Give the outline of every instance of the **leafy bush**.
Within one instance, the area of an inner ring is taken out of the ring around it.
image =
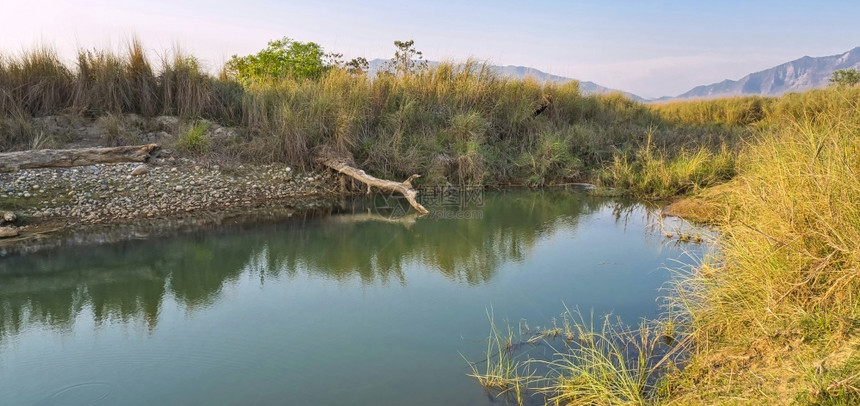
[[[315,79],[319,78],[325,70],[323,59],[326,55],[321,46],[313,42],[302,43],[286,37],[278,40],[270,41],[267,47],[256,54],[242,57],[235,55],[228,61],[225,67],[227,74],[246,86],[251,84],[289,78],[298,79],[310,78]]]
[[[860,83],[860,70],[853,68],[851,69],[843,69],[834,71],[830,79],[830,83],[839,86],[847,87],[856,85],[856,84]]]

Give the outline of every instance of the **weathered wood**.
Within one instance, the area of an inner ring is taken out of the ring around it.
[[[66,149],[58,150],[50,149],[0,153],[0,172],[12,172],[22,169],[83,166],[107,163],[130,162],[148,162],[160,147],[156,144],[145,145],[97,148]]]
[[[353,167],[349,165],[343,160],[332,158],[323,158],[319,161],[324,165],[340,173],[351,177],[367,185],[369,193],[371,187],[402,194],[416,211],[422,214],[429,214],[429,211],[420,204],[416,199],[418,192],[411,186],[411,181],[421,176],[416,174],[411,176],[404,182],[398,182],[376,178],[368,174],[364,171]]]

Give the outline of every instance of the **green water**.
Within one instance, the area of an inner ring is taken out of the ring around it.
[[[491,193],[465,207],[430,208],[442,218],[391,218],[377,213],[378,202],[353,201],[340,208],[260,226],[228,226],[167,238],[58,250],[0,259],[0,405],[480,405],[494,402],[475,381],[464,374],[470,371],[460,354],[472,359],[482,359],[489,328],[486,312],[491,307],[498,322],[507,319],[545,325],[564,311],[564,305],[600,314],[611,312],[634,325],[640,318],[657,316],[659,290],[672,275],[665,267],[677,268],[704,248],[667,241],[653,212],[634,202],[591,197],[575,191]],[[664,228],[684,225],[669,221]]]

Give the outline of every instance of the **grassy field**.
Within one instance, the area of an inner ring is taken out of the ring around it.
[[[358,166],[378,176],[399,179],[417,172],[433,183],[542,186],[584,180],[646,198],[694,197],[710,207],[709,219],[720,227],[719,256],[679,278],[670,295],[665,317],[627,332],[611,323],[594,330],[590,321],[575,317],[557,337],[571,338],[544,375],[520,379],[510,357],[496,370],[489,359],[486,372],[503,377],[486,381],[502,388],[509,379],[519,399],[525,389],[539,390],[559,404],[860,404],[860,268],[860,88],[834,88],[772,98],[749,98],[643,105],[618,95],[582,96],[575,83],[560,85],[498,77],[484,63],[444,64],[413,74],[385,75],[374,79],[336,68],[315,79],[289,79],[246,86],[204,73],[194,58],[175,52],[154,68],[136,42],[124,53],[97,51],[80,52],[76,66],[66,66],[47,48],[0,60],[0,151],[59,144],[34,125],[33,117],[67,114],[89,117],[132,113],[147,117],[175,114],[190,123],[203,118],[242,129],[242,140],[230,145],[210,145],[201,124],[196,124],[173,145],[182,153],[220,153],[245,161],[312,165],[316,154],[335,153],[351,156]],[[490,348],[501,354],[508,336],[496,333]],[[549,107],[535,117],[542,104]]]

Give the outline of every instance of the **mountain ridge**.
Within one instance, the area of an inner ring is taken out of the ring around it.
[[[661,101],[703,99],[743,96],[776,96],[793,92],[800,92],[817,88],[826,87],[833,72],[842,69],[860,68],[860,47],[856,47],[843,53],[819,57],[806,56],[759,71],[751,73],[737,80],[726,79],[722,81],[706,85],[699,85],[677,96],[664,96],[650,101]]]
[[[532,77],[541,82],[566,83],[572,81],[578,81],[580,90],[584,95],[595,94],[599,94],[620,93],[634,100],[642,102],[648,101],[646,99],[632,93],[599,85],[593,82],[580,80],[548,73],[531,67],[511,65],[489,65],[495,72],[502,76],[523,79],[527,77]],[[388,60],[378,58],[369,61],[369,74],[374,77],[376,74]],[[439,61],[427,61],[429,65],[433,66],[438,65]]]
[[[709,84],[696,86],[685,92],[678,95],[647,99],[626,91],[605,87],[590,81],[585,81],[548,73],[531,67],[512,65],[489,65],[494,71],[503,76],[522,79],[530,76],[541,82],[565,83],[575,80],[579,82],[580,90],[584,95],[595,94],[620,93],[634,100],[642,102],[658,102],[748,96],[779,96],[786,93],[799,92],[828,86],[830,77],[834,71],[842,69],[860,69],[860,45],[842,53],[818,57],[806,56],[746,75],[737,80],[727,79]],[[375,75],[388,60],[382,59],[375,59],[370,62],[370,74]],[[438,65],[438,61],[427,61],[432,66]]]

